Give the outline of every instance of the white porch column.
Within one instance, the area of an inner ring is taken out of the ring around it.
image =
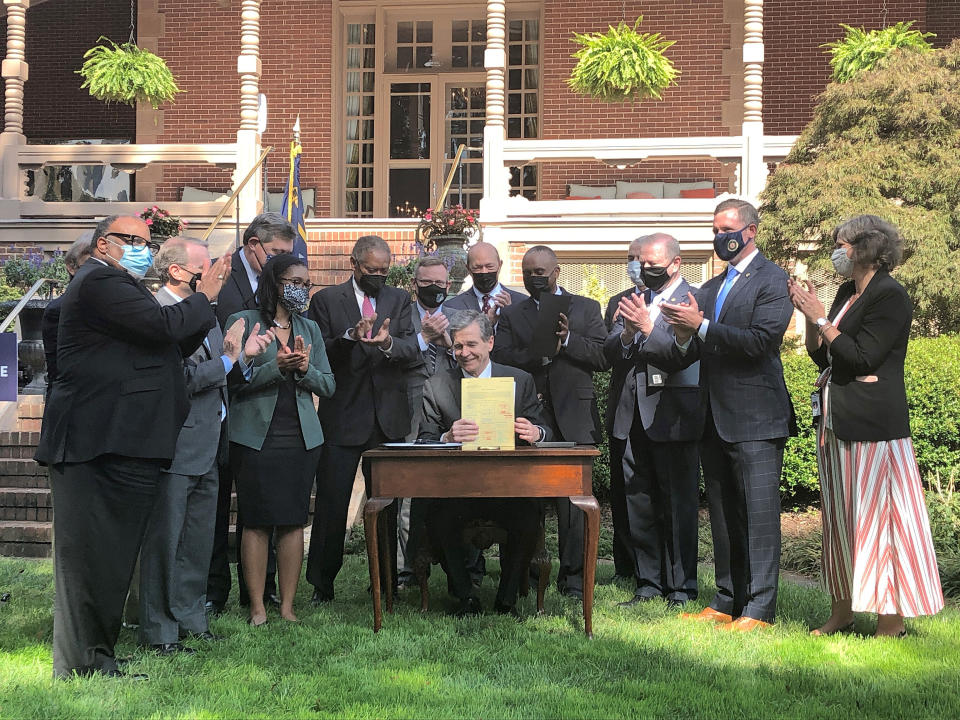
[[[503,145],[505,137],[505,95],[506,39],[505,0],[487,0],[487,43],[484,59],[486,74],[486,116],[483,147],[484,191],[481,203],[481,220],[494,221],[503,217],[509,192],[508,174],[503,164]]]
[[[241,11],[240,52],[237,64],[237,71],[240,76],[240,123],[237,135],[237,165],[233,180],[235,186],[243,179],[257,161],[261,152],[258,128],[259,80],[261,75],[260,40],[260,0],[242,0]],[[262,208],[262,171],[258,170],[243,189],[238,198],[241,223],[249,222]]]
[[[764,134],[762,113],[763,103],[763,69],[764,55],[763,32],[763,0],[744,0],[744,36],[743,51],[744,73],[744,111],[742,133],[745,144],[745,155],[741,175],[742,194],[755,203],[766,182],[767,170],[764,160],[763,138]]]
[[[18,214],[19,199],[21,187],[21,176],[16,161],[16,149],[27,143],[23,130],[24,85],[28,77],[28,66],[25,60],[25,38],[26,12],[31,0],[4,0],[7,23],[7,48],[0,73],[5,81],[4,108],[4,128],[0,138],[0,154],[2,158],[2,178],[0,182],[0,197],[4,201],[0,210],[0,216],[7,217]]]

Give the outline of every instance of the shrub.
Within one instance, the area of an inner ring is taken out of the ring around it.
[[[960,464],[960,337],[954,335],[935,338],[916,338],[910,343],[905,366],[905,380],[913,441],[921,474],[924,479],[930,479],[936,472],[947,478]]]
[[[784,508],[804,507],[819,502],[819,486],[816,455],[816,442],[810,407],[810,395],[819,372],[815,365],[804,352],[787,351],[781,355],[787,388],[796,414],[799,435],[788,438],[785,448],[780,490]]]

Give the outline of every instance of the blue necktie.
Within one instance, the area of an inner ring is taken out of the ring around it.
[[[722,307],[726,297],[736,278],[739,273],[731,264],[728,268],[726,277],[715,302],[714,317],[715,320],[719,318]]]

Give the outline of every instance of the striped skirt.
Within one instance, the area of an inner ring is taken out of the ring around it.
[[[823,537],[822,567],[824,588],[836,599],[851,599],[854,611],[910,617],[936,614],[943,606],[943,597],[919,472],[910,438],[873,442],[846,441],[836,438],[832,431],[821,424],[817,458],[820,473]]]

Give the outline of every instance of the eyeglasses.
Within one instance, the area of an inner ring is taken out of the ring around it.
[[[308,280],[303,280],[299,278],[289,279],[280,278],[281,284],[286,285],[290,285],[297,288],[304,288],[309,290],[316,285]]]
[[[157,243],[153,243],[149,240],[137,235],[115,232],[105,232],[105,237],[113,236],[118,238],[131,247],[139,249],[151,245],[159,249],[159,245]],[[153,252],[153,247],[150,248]]]

